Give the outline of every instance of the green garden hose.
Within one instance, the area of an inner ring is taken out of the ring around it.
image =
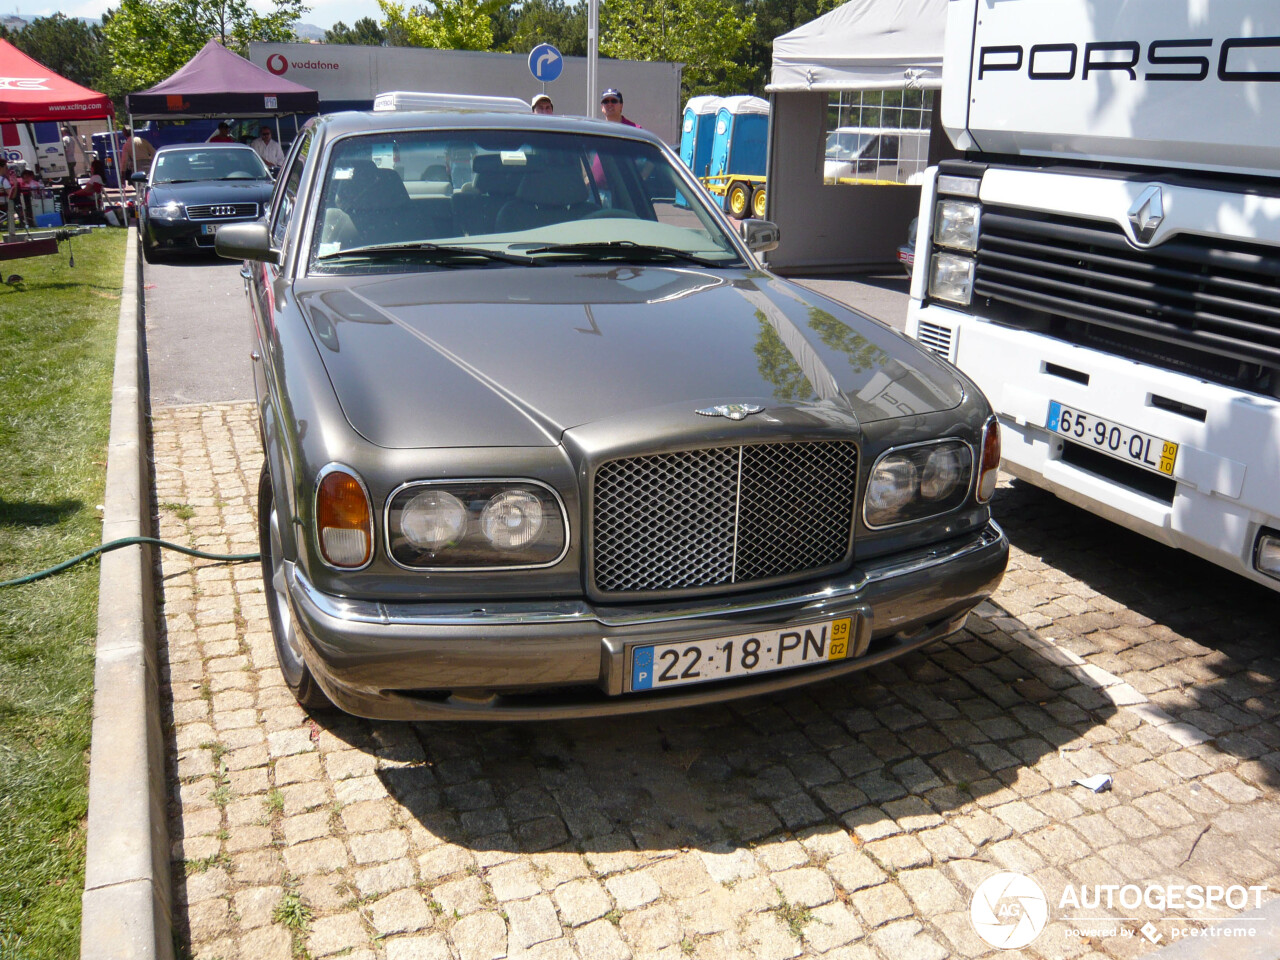
[[[100,554],[135,544],[149,544],[177,551],[187,555],[202,559],[227,562],[247,562],[260,560],[261,555],[257,553],[245,554],[215,554],[186,547],[170,542],[150,537],[130,537],[109,541],[54,566],[19,578],[0,582],[0,588],[28,584],[53,575]]]

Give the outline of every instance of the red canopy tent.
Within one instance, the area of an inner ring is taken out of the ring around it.
[[[0,121],[33,123],[51,121],[60,123],[81,119],[114,118],[114,107],[106,95],[85,88],[59,75],[19,50],[6,40],[0,39]],[[14,234],[14,216],[9,216],[8,239],[12,241]],[[112,158],[119,170],[118,158]]]
[[[108,97],[67,80],[23,53],[6,40],[0,40],[0,120],[33,122],[44,121],[60,122],[114,116],[114,108]]]

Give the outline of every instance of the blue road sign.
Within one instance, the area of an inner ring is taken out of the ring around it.
[[[563,69],[563,57],[559,50],[550,44],[544,43],[536,46],[530,51],[528,62],[529,68],[534,78],[542,82],[552,82],[559,78]]]

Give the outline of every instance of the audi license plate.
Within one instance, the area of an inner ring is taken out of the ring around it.
[[[208,223],[202,225],[201,229],[202,235],[215,235],[217,228],[217,224],[212,224]]]
[[[1050,401],[1047,429],[1075,442],[1156,473],[1172,477],[1179,444],[1146,434],[1128,427],[1066,406],[1056,401]]]
[[[684,641],[635,647],[632,651],[631,691],[642,691],[758,674],[841,660],[848,657],[851,650],[853,617],[831,620],[701,641]]]

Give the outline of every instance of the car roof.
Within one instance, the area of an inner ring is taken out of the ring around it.
[[[213,142],[198,142],[196,143],[172,144],[161,147],[157,150],[157,154],[185,151],[204,150],[253,150],[249,145],[237,143]]]
[[[321,116],[316,123],[317,133],[326,138],[383,131],[451,129],[464,130],[526,130],[532,132],[549,131],[586,134],[644,141],[659,144],[665,143],[660,138],[646,130],[589,118],[503,113],[458,113],[403,111],[343,112]]]

